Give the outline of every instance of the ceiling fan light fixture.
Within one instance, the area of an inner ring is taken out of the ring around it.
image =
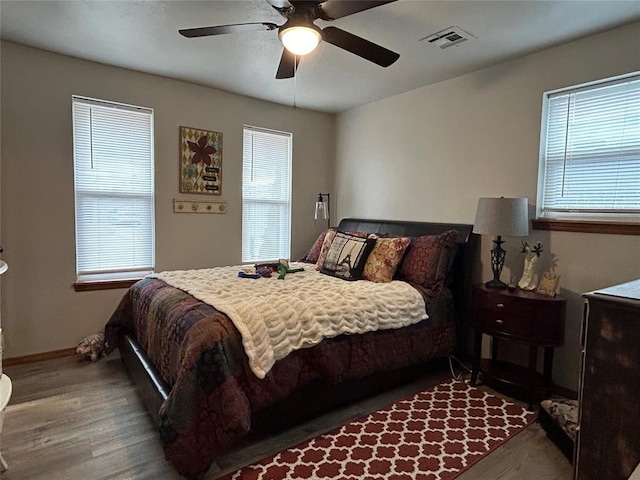
[[[279,35],[281,41],[287,50],[296,55],[302,56],[312,52],[317,46],[322,38],[320,31],[309,26],[294,25],[280,30]]]

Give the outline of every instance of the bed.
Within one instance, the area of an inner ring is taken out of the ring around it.
[[[231,318],[204,301],[169,283],[166,277],[142,279],[128,290],[104,328],[108,352],[118,346],[123,361],[159,429],[166,457],[180,474],[188,478],[201,478],[218,456],[233,449],[251,433],[288,422],[297,422],[340,404],[374,392],[426,368],[455,351],[460,358],[465,358],[468,344],[468,309],[471,286],[471,270],[478,242],[471,225],[355,219],[343,219],[337,229],[341,232],[363,232],[385,238],[408,237],[413,240],[441,236],[452,230],[457,231],[446,259],[444,287],[434,296],[417,284],[409,288],[420,293],[427,318],[399,328],[387,328],[360,334],[345,334],[323,339],[313,346],[297,349],[276,360],[265,371],[256,370],[251,352],[244,348],[243,337]],[[294,287],[297,278],[316,275],[314,264],[307,263],[302,274],[292,274],[284,280]]]

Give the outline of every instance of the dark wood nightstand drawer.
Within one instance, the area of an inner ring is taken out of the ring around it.
[[[511,294],[498,294],[493,292],[477,291],[474,294],[474,308],[484,309],[494,311],[499,314],[511,315],[530,316],[534,309],[532,304],[523,302],[520,298]]]
[[[565,300],[558,298],[549,298],[520,290],[510,293],[505,290],[492,290],[478,287],[473,290],[473,326],[488,334],[526,343],[544,346],[561,346],[564,342],[564,332]]]
[[[512,313],[506,310],[483,308],[477,309],[477,321],[475,324],[481,328],[486,334],[498,335],[508,337],[517,337],[529,341],[534,333],[532,330],[532,322],[531,313],[523,312],[524,315]]]
[[[552,382],[553,348],[563,345],[566,309],[566,299],[559,296],[547,297],[527,291],[517,290],[512,292],[490,288],[483,284],[477,284],[473,286],[472,309],[472,325],[474,329],[474,349],[471,383],[474,387],[480,370],[486,375],[488,380],[498,382],[503,385],[527,388],[530,408],[537,393],[545,393]],[[527,368],[505,361],[498,358],[498,341],[515,341],[527,346],[529,350],[529,359]],[[481,360],[482,338],[484,334],[492,337],[490,359]],[[544,374],[537,373],[537,354],[539,346],[544,348]]]

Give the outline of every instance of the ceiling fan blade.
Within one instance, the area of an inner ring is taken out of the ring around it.
[[[285,48],[283,51],[279,66],[276,75],[276,79],[285,79],[294,77],[298,66],[300,61],[300,57],[298,57],[294,54],[290,52]]]
[[[235,24],[216,26],[202,27],[178,30],[180,34],[188,38],[194,38],[199,37],[234,33],[238,33],[256,31],[267,31],[276,29],[280,26],[276,24],[268,22],[263,22],[259,23],[251,23]]]
[[[323,40],[345,50],[372,62],[384,67],[388,67],[398,59],[400,55],[379,45],[335,27],[330,26],[324,28],[322,31]]]
[[[279,13],[285,18],[288,18],[290,14],[295,10],[294,6],[287,0],[264,0],[268,3]]]
[[[287,0],[264,0],[268,3],[274,8],[278,10],[288,10],[292,8],[292,4]]]
[[[318,17],[328,21],[333,20],[366,10],[397,1],[398,0],[383,0],[379,1],[361,0],[327,0],[318,7]]]

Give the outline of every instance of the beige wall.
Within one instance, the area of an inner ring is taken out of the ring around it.
[[[123,294],[123,290],[76,293],[72,287],[75,277],[75,258],[71,96],[75,94],[153,108],[155,112],[156,270],[202,267],[241,263],[241,177],[243,124],[293,132],[292,259],[303,255],[322,229],[323,223],[313,221],[314,205],[318,191],[332,191],[335,126],[335,116],[260,101],[212,89],[54,54],[9,43],[1,43],[1,239],[11,271],[2,277],[2,319],[5,332],[5,358],[20,356],[72,347],[83,337],[101,329]],[[178,194],[178,132],[181,125],[223,132],[223,189],[221,199],[228,201],[228,213],[224,215],[172,214],[173,198],[207,200],[214,199],[200,195],[190,196]]]
[[[478,197],[525,196],[533,206],[536,200],[542,94],[546,91],[621,74],[640,69],[640,22],[629,26],[584,39],[355,109],[338,116],[336,148],[336,197],[339,217],[353,216],[375,218],[473,223]],[[539,231],[531,230],[528,241],[542,240],[545,250],[540,260],[544,270],[554,261],[561,278],[562,293],[569,301],[565,347],[556,350],[553,380],[562,385],[576,389],[580,365],[579,340],[583,292],[640,277],[640,237]],[[502,279],[521,275],[523,258],[519,251],[520,239],[506,238],[507,263]],[[482,281],[491,278],[489,259],[490,239],[482,239]],[[511,352],[520,360],[522,351]]]
[[[77,293],[71,288],[75,278],[71,111],[71,95],[76,94],[155,108],[156,192],[156,253],[158,270],[230,264],[240,261],[241,209],[241,156],[242,124],[248,124],[294,132],[292,259],[301,256],[323,226],[313,221],[313,202],[318,191],[330,191],[340,219],[345,216],[473,223],[478,196],[527,196],[535,205],[542,92],[640,69],[640,23],[618,29],[339,114],[336,125],[332,116],[268,103],[195,85],[83,61],[3,42],[1,46],[1,238],[11,270],[2,277],[2,320],[6,335],[5,358],[72,347],[84,336],[100,329],[121,297],[123,290]],[[544,242],[543,268],[555,261],[563,293],[569,300],[566,346],[556,351],[554,380],[575,389],[579,367],[579,332],[583,292],[640,277],[640,237],[532,231],[528,240]],[[172,198],[207,198],[178,194],[178,127],[182,125],[219,131],[224,133],[223,200],[228,201],[228,215],[172,214]],[[502,279],[523,272],[518,239],[506,239],[507,263]],[[484,238],[481,255],[482,279],[489,278],[488,253],[491,243]],[[334,169],[334,137],[337,159]]]

